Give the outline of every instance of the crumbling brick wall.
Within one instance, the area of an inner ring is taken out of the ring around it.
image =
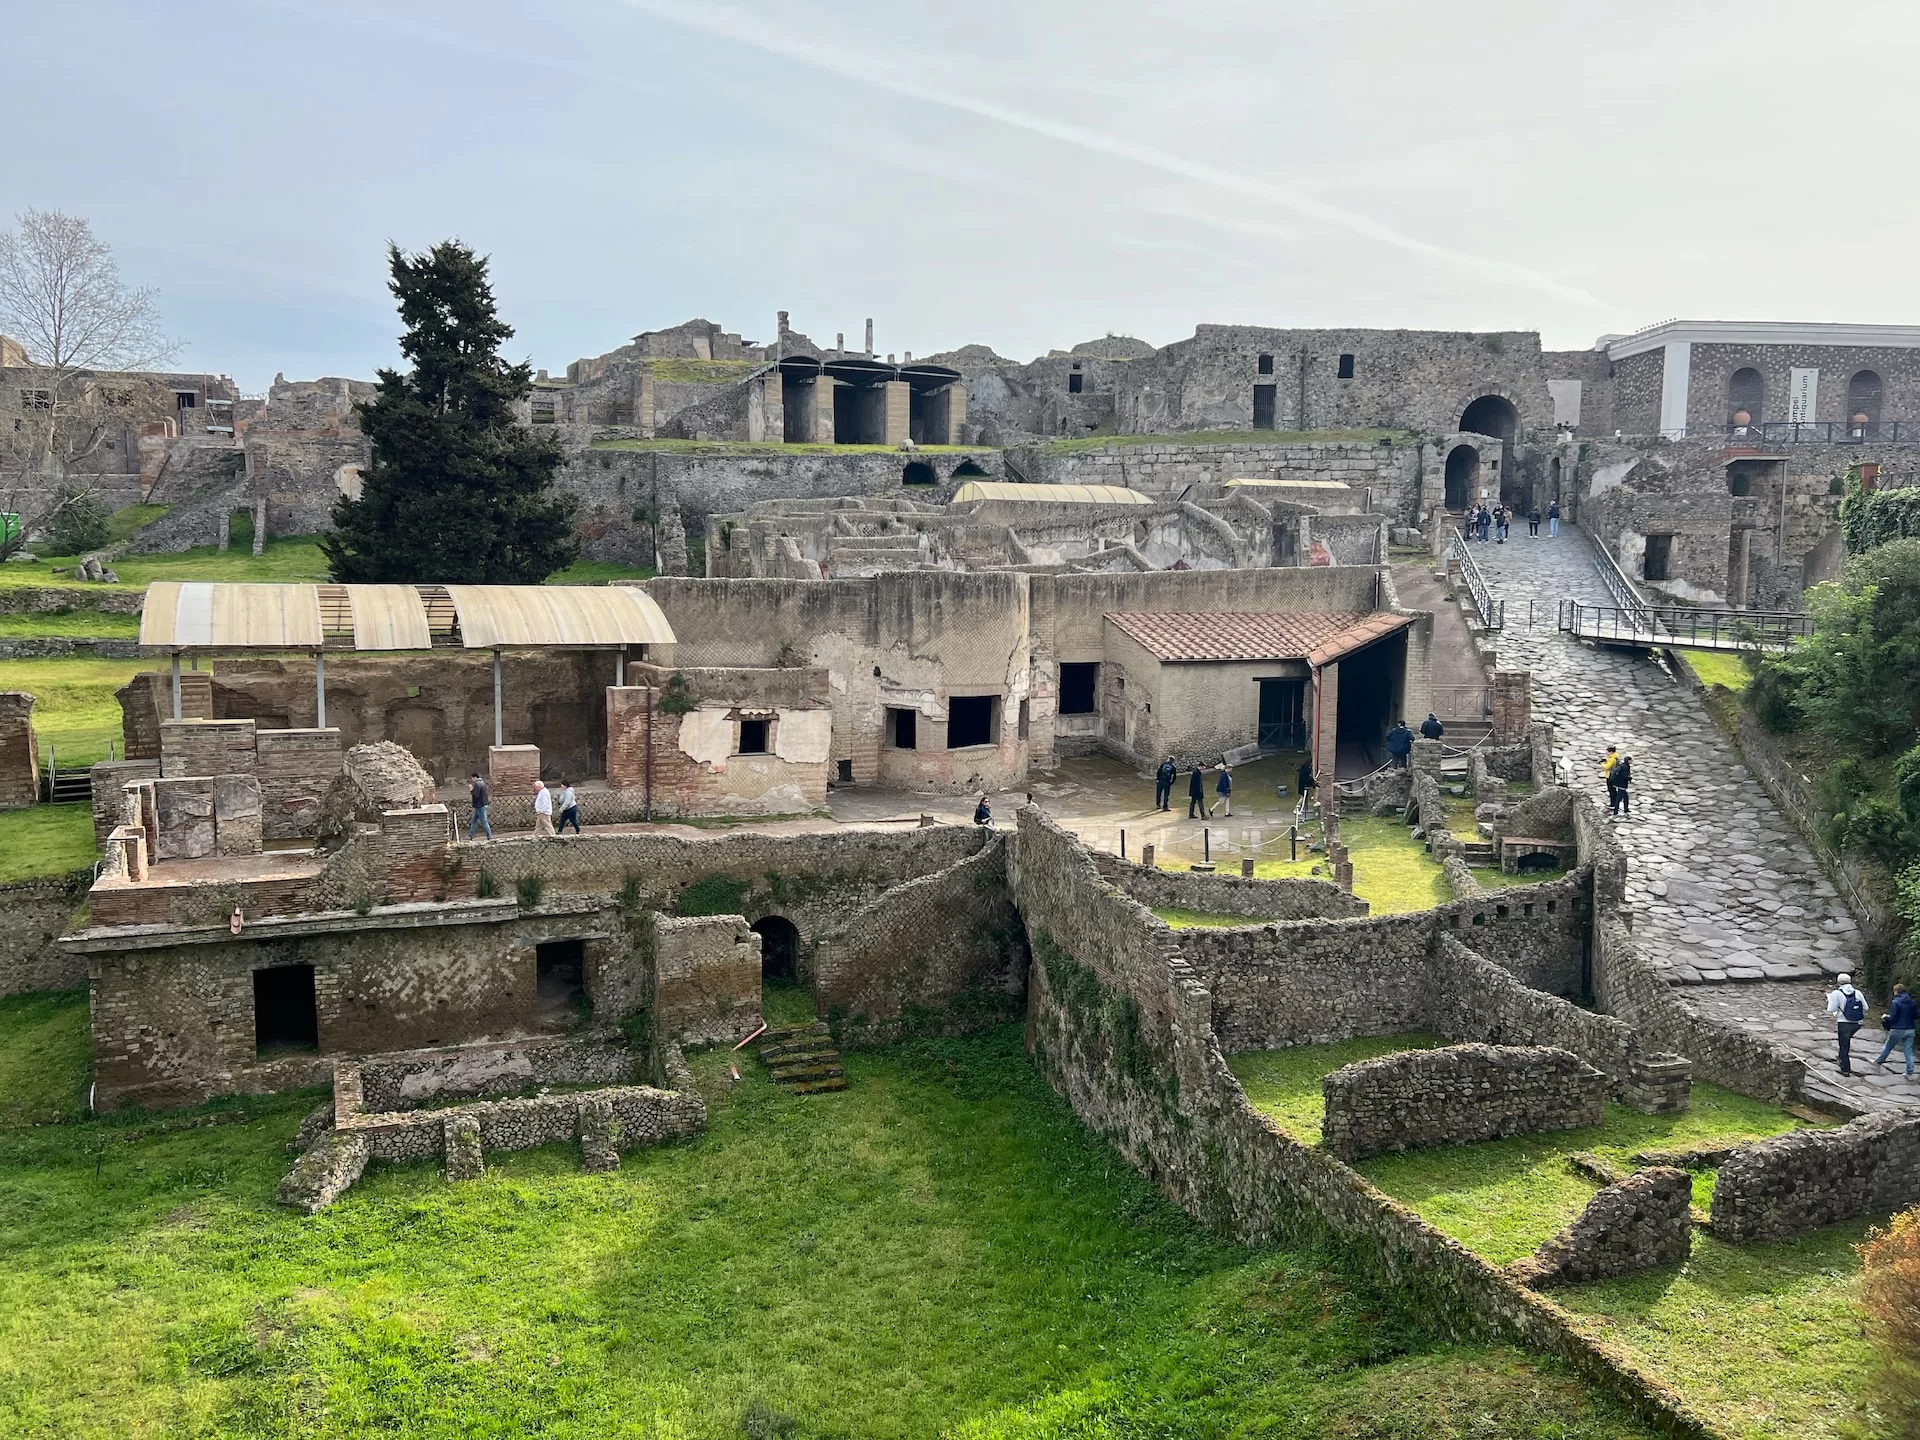
[[[1860,1118],[1836,1130],[1802,1130],[1737,1150],[1719,1166],[1709,1224],[1715,1237],[1733,1243],[1783,1239],[1857,1216],[1889,1214],[1920,1202],[1920,1115],[1891,1113]]]
[[[665,1040],[687,1044],[738,1041],[761,1025],[761,942],[743,917],[734,915],[676,918],[653,912],[646,917],[646,940],[654,977],[652,1013],[656,1035]]]
[[[1103,852],[1090,852],[1102,877],[1118,885],[1141,904],[1158,909],[1181,909],[1216,915],[1243,916],[1253,920],[1280,920],[1366,916],[1370,910],[1369,903],[1327,881],[1308,879],[1249,880],[1224,874],[1150,869]]]
[[[1325,1114],[1322,1144],[1345,1161],[1438,1144],[1466,1144],[1488,1139],[1597,1125],[1604,1119],[1605,1077],[1571,1052],[1550,1047],[1517,1047],[1465,1044],[1434,1050],[1410,1050],[1345,1067],[1324,1077]]]
[[[36,697],[26,692],[0,692],[0,810],[31,807],[39,801],[38,755],[32,716]]]
[[[87,981],[86,957],[62,950],[54,940],[65,933],[84,896],[92,872],[82,869],[67,874],[0,885],[0,912],[6,919],[0,926],[0,996],[30,992],[71,989]]]

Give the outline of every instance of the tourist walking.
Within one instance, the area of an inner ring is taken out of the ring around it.
[[[1602,776],[1608,797],[1610,810],[1612,809],[1613,787],[1612,773],[1619,760],[1617,747],[1609,745],[1601,763]]]
[[[555,834],[553,822],[553,796],[541,780],[536,780],[533,803],[534,815],[534,832],[537,837],[553,838]]]
[[[1528,514],[1529,532],[1530,537],[1537,537],[1542,516],[1539,508],[1536,503],[1530,510]]]
[[[1155,809],[1162,811],[1170,811],[1170,797],[1177,771],[1174,759],[1168,756],[1161,763],[1156,773],[1155,800]]]
[[[1630,756],[1622,755],[1613,766],[1608,775],[1609,793],[1609,814],[1630,815],[1630,788],[1632,781],[1632,764]]]
[[[473,813],[470,821],[467,838],[470,842],[474,839],[476,830],[484,830],[489,842],[493,839],[488,812],[490,794],[487,784],[477,772],[470,779],[470,801]]]
[[[570,783],[562,779],[561,784],[561,792],[557,801],[558,815],[557,833],[564,834],[570,822],[576,835],[581,834],[578,800],[576,793]]]
[[[1414,732],[1400,719],[1385,737],[1385,747],[1391,759],[1391,763],[1394,768],[1406,768],[1415,740]]]
[[[1436,712],[1430,712],[1419,728],[1421,735],[1430,740],[1438,740],[1445,734],[1445,726],[1438,718]]]
[[[1904,984],[1895,984],[1889,1010],[1882,1018],[1882,1026],[1886,1033],[1886,1041],[1874,1064],[1884,1065],[1890,1053],[1897,1047],[1903,1051],[1905,1060],[1905,1073],[1910,1079],[1915,1073],[1914,1059],[1916,1022],[1920,1020],[1920,1008]]]
[[[1214,811],[1224,806],[1226,818],[1231,818],[1231,800],[1232,784],[1231,767],[1223,760],[1216,783],[1216,799],[1206,812],[1209,818],[1213,815]]]
[[[1492,522],[1491,512],[1483,505],[1479,510],[1477,520],[1477,530],[1480,543],[1487,543]]]
[[[1843,973],[1838,976],[1838,987],[1828,995],[1827,1012],[1837,1018],[1838,1073],[1843,1076],[1852,1076],[1850,1049],[1852,1040],[1864,1021],[1866,1010],[1864,995],[1852,985],[1850,974]]]
[[[1557,537],[1560,519],[1560,506],[1557,499],[1550,502],[1547,513],[1549,538]]]
[[[1504,544],[1510,530],[1512,511],[1507,507],[1503,505],[1496,509],[1494,519],[1496,534],[1496,543]]]
[[[1301,808],[1304,814],[1309,802],[1317,801],[1317,781],[1312,766],[1311,757],[1302,762],[1297,773],[1297,785],[1301,799]]]
[[[1205,806],[1204,768],[1197,765],[1191,771],[1188,790],[1189,798],[1189,819],[1201,818],[1200,811]]]
[[[989,829],[993,828],[993,818],[988,795],[983,792],[980,796],[973,817],[973,823],[977,826]]]

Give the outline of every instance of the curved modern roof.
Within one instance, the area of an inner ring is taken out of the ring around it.
[[[675,643],[672,628],[652,596],[633,586],[500,586],[298,585],[156,582],[149,585],[141,620],[140,645],[165,650],[315,650],[337,648],[368,652],[434,649],[435,637],[430,610],[439,609],[441,641],[469,649],[535,647],[568,648]],[[444,613],[450,603],[456,628],[449,631]]]
[[[1041,484],[972,480],[961,486],[954,494],[952,503],[958,504],[974,501],[1147,505],[1155,503],[1153,497],[1126,487],[1091,484]]]

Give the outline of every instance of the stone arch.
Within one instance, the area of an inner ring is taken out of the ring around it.
[[[1487,435],[1509,442],[1515,438],[1519,429],[1519,412],[1511,400],[1496,392],[1481,395],[1469,403],[1462,412],[1459,429],[1464,432]]]
[[[1884,389],[1881,378],[1875,370],[1863,369],[1854,374],[1849,381],[1847,407],[1848,434],[1855,438],[1866,438],[1876,431],[1882,417]]]
[[[767,915],[753,922],[750,927],[761,939],[762,967],[762,983],[794,983],[797,979],[800,948],[800,937],[796,925],[781,915]]]
[[[902,484],[906,486],[933,486],[938,482],[933,466],[924,461],[910,461],[904,467],[902,473]]]
[[[1754,425],[1762,424],[1766,389],[1765,378],[1757,368],[1749,366],[1736,369],[1729,378],[1727,392],[1729,425],[1738,429],[1742,423],[1733,418],[1744,410],[1749,417],[1745,424]]]
[[[952,470],[952,478],[956,480],[962,480],[974,478],[987,478],[989,472],[971,459],[964,459]]]
[[[1480,467],[1479,451],[1472,445],[1463,443],[1453,447],[1446,456],[1445,471],[1444,505],[1447,510],[1457,512],[1465,511],[1473,501]]]

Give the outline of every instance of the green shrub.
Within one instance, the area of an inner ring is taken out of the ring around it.
[[[710,875],[692,883],[683,890],[675,902],[674,914],[681,917],[694,917],[742,913],[743,905],[750,888],[748,882],[725,876]]]
[[[663,714],[680,715],[688,713],[696,708],[697,702],[691,694],[685,677],[677,672],[669,676],[664,686],[664,692],[659,702],[659,709]]]
[[[484,899],[494,898],[498,893],[498,886],[496,878],[489,870],[480,869],[475,878],[475,894],[477,898]]]
[[[49,538],[55,554],[74,555],[102,548],[109,543],[109,512],[106,506],[88,490],[64,484],[60,490],[56,510],[48,528]]]
[[[1839,518],[1847,552],[1851,555],[1863,553],[1895,540],[1920,538],[1920,487],[1868,492],[1859,489],[1856,481],[1849,480],[1845,487],[1848,492],[1840,507]]]
[[[531,910],[537,908],[541,901],[544,886],[542,878],[535,873],[519,877],[515,883],[517,901],[522,910]]]

